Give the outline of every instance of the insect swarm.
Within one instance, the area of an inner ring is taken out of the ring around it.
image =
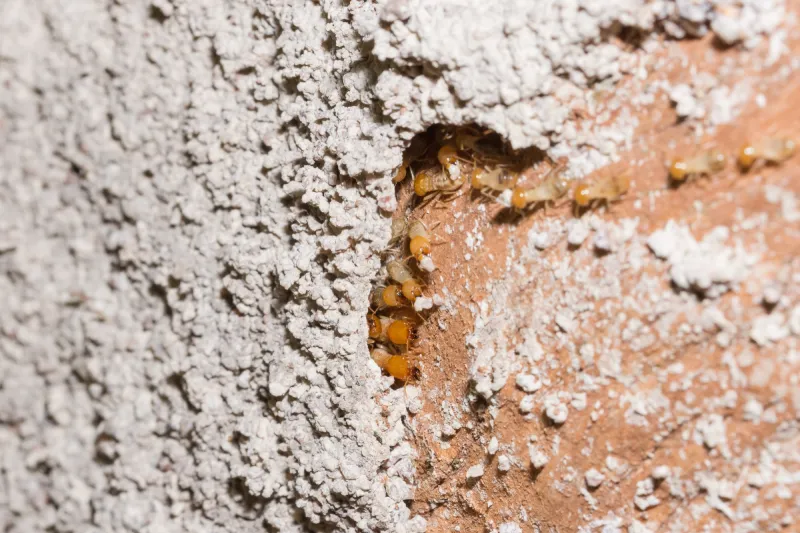
[[[621,196],[628,192],[630,185],[630,179],[626,174],[608,176],[593,183],[588,183],[584,182],[580,184],[575,188],[573,197],[576,208],[590,207],[596,202],[601,201],[607,204],[610,202],[619,200]]]
[[[776,165],[782,163],[792,157],[797,149],[797,144],[792,138],[772,138],[764,139],[756,143],[747,143],[740,148],[738,155],[738,163],[742,170],[748,170],[759,160],[763,160],[770,164]]]
[[[726,156],[717,150],[710,150],[693,156],[687,159],[681,158],[676,158],[670,162],[669,171],[669,175],[672,180],[676,182],[682,182],[694,176],[709,176],[718,172],[724,169],[726,165]]]
[[[541,183],[530,189],[525,189],[521,187],[515,187],[512,193],[511,202],[513,207],[520,210],[524,209],[529,206],[535,204],[551,202],[564,196],[567,192],[569,188],[568,181],[563,177],[562,166],[557,166],[549,171]]]

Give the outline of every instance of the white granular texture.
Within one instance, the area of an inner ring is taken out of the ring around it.
[[[419,263],[420,268],[428,272],[432,272],[436,270],[436,266],[431,257],[425,255]]]
[[[549,457],[542,451],[538,447],[531,445],[529,448],[529,458],[531,463],[534,468],[538,470],[543,468],[549,462]]]
[[[656,480],[662,480],[666,479],[669,475],[670,471],[668,466],[664,465],[660,465],[652,470],[651,477]]]
[[[528,374],[518,374],[516,377],[516,384],[518,388],[525,392],[530,393],[534,392],[540,389],[542,385],[541,381],[538,377]]]
[[[687,227],[670,221],[664,228],[651,234],[646,243],[656,256],[667,261],[670,265],[669,275],[672,282],[681,290],[697,292],[706,297],[715,298],[732,289],[747,273],[751,265],[757,261],[758,255],[748,252],[741,244],[731,237],[729,228],[720,226],[710,231],[698,242]]]
[[[593,489],[599,487],[605,479],[605,475],[593,468],[585,472],[584,476],[586,484],[588,487]]]
[[[565,423],[568,417],[568,409],[557,397],[551,396],[545,400],[545,414],[554,424],[559,425]]]
[[[414,302],[414,307],[415,311],[420,312],[431,309],[433,308],[434,304],[432,299],[427,297],[417,297]]]
[[[499,525],[498,533],[522,533],[522,528],[515,522],[507,522]]]
[[[570,226],[567,237],[567,242],[572,246],[579,246],[588,238],[590,231],[589,226],[581,220],[570,221]]]
[[[510,470],[511,466],[510,458],[505,455],[500,455],[498,458],[498,465],[497,467],[500,472],[507,472]]]
[[[484,473],[484,466],[480,464],[474,465],[467,470],[466,475],[467,480],[473,480],[478,479],[482,477]]]
[[[530,413],[533,409],[534,403],[534,397],[531,395],[526,395],[520,402],[519,407],[519,411],[524,414]]]
[[[487,452],[489,455],[493,455],[497,453],[499,446],[498,440],[496,437],[492,437],[489,443],[487,448]]]

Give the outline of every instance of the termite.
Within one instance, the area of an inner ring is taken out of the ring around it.
[[[430,236],[426,226],[421,220],[415,220],[410,223],[408,227],[409,246],[409,250],[412,256],[418,261],[422,261],[424,257],[430,256],[432,249]]]
[[[367,318],[370,339],[376,341],[387,341],[399,346],[405,346],[409,343],[412,333],[412,326],[407,320],[397,319],[369,314]]]
[[[403,346],[408,345],[412,333],[410,324],[404,320],[384,319],[382,317],[382,326],[385,326],[385,336],[392,344]]]
[[[540,184],[530,189],[524,189],[520,187],[515,187],[512,193],[511,204],[518,209],[523,209],[532,204],[553,201],[563,196],[567,193],[569,186],[561,171],[562,166],[557,166],[552,169]]]
[[[738,162],[743,170],[747,170],[758,160],[764,160],[770,164],[780,164],[793,156],[797,149],[797,144],[793,139],[785,138],[769,138],[756,143],[748,143],[742,146],[738,154]]]
[[[405,264],[397,260],[393,260],[388,263],[386,268],[390,278],[400,285],[402,295],[411,302],[415,302],[416,298],[422,295],[421,285],[413,276],[411,272]]]
[[[628,191],[630,184],[630,178],[625,174],[621,175],[609,176],[590,184],[584,182],[580,184],[575,188],[574,195],[574,200],[576,208],[583,207],[587,207],[597,201],[601,201],[607,204],[612,201],[616,201]]]
[[[437,153],[437,159],[442,166],[446,169],[451,165],[456,163],[462,159],[458,155],[458,147],[453,143],[447,143],[440,147]]]
[[[396,183],[402,182],[406,177],[411,163],[422,157],[429,147],[427,140],[424,136],[416,136],[411,142],[403,157],[402,163],[393,178],[393,182]]]
[[[381,348],[374,348],[371,352],[371,357],[380,368],[396,379],[403,381],[407,381],[414,374],[414,369],[405,355],[394,355]]]
[[[447,194],[456,192],[466,181],[466,175],[459,175],[452,179],[448,172],[441,171],[431,168],[418,172],[414,181],[414,190],[417,196],[423,197],[432,193],[438,193]]]
[[[679,158],[675,159],[670,163],[669,172],[670,178],[677,182],[683,181],[690,177],[703,175],[709,176],[724,169],[726,165],[726,156],[717,150],[711,150],[693,156],[689,159]]]
[[[481,140],[481,136],[471,134],[464,131],[460,131],[455,135],[454,142],[457,148],[462,151],[469,150],[474,152],[478,152],[477,144]]]
[[[381,321],[377,315],[370,313],[372,314],[367,315],[367,321],[369,333],[369,338],[376,340],[381,338],[383,331],[383,329]]]
[[[471,187],[475,189],[483,191],[488,189],[492,191],[499,192],[514,188],[518,180],[518,175],[501,168],[496,168],[490,171],[479,168],[475,168],[471,174]]]
[[[396,284],[390,284],[384,287],[379,287],[372,292],[371,302],[374,310],[388,307],[391,308],[406,306],[409,302],[403,295],[401,286]]]
[[[408,224],[407,219],[403,216],[391,220],[391,233],[390,244],[396,243],[404,239],[407,233],[408,228]]]
[[[441,146],[437,152],[437,159],[446,174],[452,178],[458,174],[460,176],[461,172],[458,163],[460,162],[469,163],[469,160],[459,156],[459,152],[462,148],[458,142],[464,142],[464,139],[456,137],[456,140],[451,139]]]
[[[408,170],[409,162],[404,158],[403,162],[398,169],[393,179],[393,183],[399,183],[405,180]]]

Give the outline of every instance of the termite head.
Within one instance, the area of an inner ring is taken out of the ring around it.
[[[406,381],[411,377],[412,377],[416,368],[413,367],[406,357],[396,355],[391,357],[386,363],[385,369],[387,373],[396,379],[402,381]]]
[[[755,146],[750,143],[747,143],[740,148],[738,155],[738,162],[741,167],[746,170],[750,168],[755,162],[758,156]]]
[[[406,356],[400,355],[395,355],[390,353],[384,349],[379,347],[373,349],[370,354],[374,362],[383,370],[397,380],[406,381],[410,378],[416,377],[417,370],[410,362]]]
[[[405,304],[405,300],[403,296],[401,288],[398,285],[392,284],[384,288],[381,294],[381,299],[383,304],[389,307],[398,307]]]
[[[511,202],[513,206],[518,209],[524,209],[527,205],[525,190],[516,186],[513,190],[512,195]]]
[[[382,327],[380,319],[374,314],[370,314],[367,316],[367,320],[369,332],[369,338],[374,339],[380,338],[382,331]]]
[[[420,171],[415,177],[414,182],[414,190],[416,195],[422,197],[434,191],[433,181],[430,174],[431,170],[429,169]]]
[[[413,279],[409,279],[403,282],[401,288],[402,294],[408,301],[414,302],[416,298],[422,296],[422,291],[420,283]]]
[[[576,204],[583,207],[588,206],[592,199],[590,185],[583,183],[577,186],[574,191],[574,200]]]
[[[458,161],[457,148],[454,144],[445,144],[439,149],[437,154],[437,158],[439,162],[443,167],[447,168]]]
[[[682,181],[687,178],[688,172],[688,166],[686,161],[682,158],[678,158],[671,162],[669,170],[669,174],[672,179],[676,181]],[[577,197],[577,189],[576,191],[576,199]]]
[[[423,257],[431,255],[431,244],[428,238],[421,236],[416,236],[410,240],[409,247],[410,253],[419,261],[421,261]]]
[[[407,173],[407,165],[405,162],[398,168],[397,172],[393,178],[393,182],[396,183],[402,182],[405,178]]]
[[[396,320],[391,322],[387,328],[385,333],[390,342],[397,345],[407,345],[411,336],[411,329],[408,323],[402,320]]]

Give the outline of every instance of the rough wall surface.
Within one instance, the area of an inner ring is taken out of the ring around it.
[[[572,125],[575,107],[591,86],[612,87],[625,70],[627,53],[609,40],[623,30],[703,33],[715,2],[577,2],[393,1],[388,3],[234,0],[101,1],[97,0],[5,0],[0,6],[0,293],[0,525],[3,531],[181,531],[420,530],[425,521],[411,518],[406,503],[414,484],[411,447],[404,441],[405,396],[368,360],[363,319],[369,290],[389,235],[387,214],[396,206],[388,175],[399,164],[405,142],[430,124],[477,121],[508,137],[515,146],[535,146],[572,157],[578,172],[606,163],[630,137],[635,120],[622,116],[611,127],[580,131]],[[752,23],[740,25],[742,41],[775,27],[773,4],[743,1]]]

